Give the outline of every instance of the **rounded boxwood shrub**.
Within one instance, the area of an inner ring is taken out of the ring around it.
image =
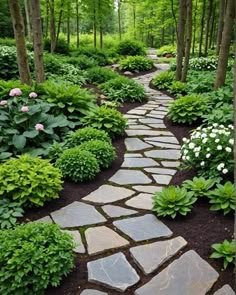
[[[96,158],[101,168],[109,168],[111,165],[116,155],[114,147],[109,143],[103,141],[97,140],[92,140],[81,144],[79,147],[80,149],[88,151],[92,153]]]
[[[78,147],[76,147],[65,150],[57,161],[56,164],[61,170],[64,177],[69,179],[75,182],[83,182],[93,180],[100,171],[98,162],[94,155],[90,152],[85,150],[83,150]]]
[[[153,68],[154,64],[153,60],[152,59],[141,56],[130,56],[125,59],[121,60],[120,65],[120,69],[124,71],[139,72],[150,70]]]
[[[0,196],[19,203],[24,207],[39,206],[43,206],[45,202],[58,198],[58,194],[62,189],[62,176],[60,170],[50,164],[48,160],[38,159],[26,154],[17,158],[13,158],[0,165]]]
[[[119,76],[119,74],[115,72],[110,69],[99,67],[94,67],[87,70],[87,81],[93,84],[100,84],[106,82]]]
[[[121,55],[129,55],[133,56],[138,55],[145,55],[146,52],[145,51],[144,46],[136,41],[132,40],[124,40],[120,42],[117,47],[117,53]]]
[[[63,276],[67,275],[72,270],[74,257],[73,250],[75,246],[71,235],[61,231],[58,225],[43,223],[30,223],[18,226],[14,229],[2,230],[0,234],[0,293],[6,295],[18,294],[21,295],[39,295],[44,294],[45,289],[49,286],[58,286]]]

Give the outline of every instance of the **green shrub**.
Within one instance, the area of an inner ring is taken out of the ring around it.
[[[120,42],[117,47],[117,53],[121,55],[128,55],[132,56],[141,55],[145,55],[145,50],[144,46],[136,41],[132,40],[124,40]]]
[[[154,65],[154,63],[152,59],[141,56],[130,56],[120,61],[120,69],[124,71],[138,72],[147,71],[152,69]]]
[[[216,70],[217,68],[218,61],[218,57],[214,56],[215,57],[203,57],[191,58],[189,61],[189,67],[190,69],[199,71],[204,70],[209,71]]]
[[[211,188],[215,185],[215,180],[213,179],[206,179],[202,177],[194,177],[193,180],[187,180],[183,182],[183,187],[187,190],[192,191],[194,194],[194,196],[199,197],[206,196]]]
[[[214,244],[211,246],[214,250],[215,251],[211,254],[210,258],[219,259],[223,259],[223,264],[225,270],[229,264],[233,264],[235,260],[235,254],[236,250],[235,245],[235,241],[231,240],[233,241],[224,240],[224,242],[220,243]]]
[[[92,153],[96,158],[101,169],[105,168],[105,169],[110,167],[112,163],[115,158],[116,153],[114,148],[110,143],[98,140],[92,140],[81,144],[79,147],[80,149],[88,151]]]
[[[50,146],[48,153],[48,158],[49,158],[51,162],[55,163],[58,158],[60,157],[63,152],[65,148],[64,143],[60,143],[56,142]]]
[[[97,129],[106,131],[112,138],[119,136],[123,134],[126,126],[127,121],[120,112],[115,109],[104,106],[102,106],[97,108],[90,112],[87,116],[83,118],[82,122],[84,126],[90,126]]]
[[[55,54],[45,53],[44,56],[44,70],[47,77],[48,74],[46,73],[60,73],[62,65],[62,62],[64,62],[63,58],[61,58],[61,56]]]
[[[201,71],[203,72],[195,71],[189,71],[188,73],[187,82],[186,89],[187,87],[187,92],[188,94],[197,93],[202,93],[211,92],[213,88],[215,79],[215,73],[213,72]]]
[[[232,84],[228,86],[229,85],[220,88],[215,91],[212,91],[206,94],[207,98],[208,97],[210,105],[214,108],[218,108],[222,106],[224,104],[232,104],[233,102],[233,82]]]
[[[62,183],[61,178],[62,176],[58,168],[53,167],[48,160],[43,160],[39,158],[35,158],[28,155],[22,155],[15,159],[13,158],[0,165],[0,197],[3,198],[3,197],[18,203],[25,207],[38,206],[43,206],[45,202],[58,198],[58,194],[62,189]]]
[[[174,219],[178,213],[185,216],[186,215],[191,211],[192,207],[192,205],[196,202],[197,198],[193,196],[193,192],[189,192],[184,188],[177,187],[173,186],[168,186],[170,187],[163,188],[161,192],[157,192],[154,194],[153,201],[153,211],[156,212],[157,216],[170,216]]]
[[[177,51],[177,49],[176,45],[170,44],[169,45],[165,45],[161,47],[157,50],[157,56],[163,56],[165,57],[169,55],[175,56]]]
[[[180,81],[174,81],[168,88],[169,92],[175,95],[182,95],[186,94],[186,83],[184,83]]]
[[[83,150],[82,151],[79,147],[76,147],[65,150],[63,153],[57,161],[56,164],[61,170],[64,177],[69,179],[75,182],[83,182],[93,180],[97,175],[100,171],[98,162],[93,154],[87,151]]]
[[[171,86],[174,81],[174,79],[175,77],[173,72],[163,72],[159,74],[152,80],[152,84],[157,88],[161,90],[163,89],[167,89]]]
[[[97,61],[91,57],[90,58],[85,55],[80,55],[76,57],[68,57],[66,60],[66,62],[75,66],[82,70],[88,69],[98,65]]]
[[[192,95],[190,96],[185,96],[178,99],[172,102],[168,110],[168,117],[175,123],[184,123],[191,124],[195,121],[202,118],[204,114],[208,113],[208,102],[206,98],[202,96],[196,95]]]
[[[0,199],[0,228],[2,229],[7,228],[11,228],[15,226],[17,222],[17,218],[22,217],[23,217],[24,210],[22,209],[20,204],[15,202],[12,202],[7,199]]]
[[[125,77],[118,77],[100,85],[99,87],[100,87],[109,100],[121,102],[141,102],[146,100],[144,89],[144,87],[136,82],[132,80]]]
[[[0,96],[1,100],[8,99],[9,99],[9,94],[12,89],[17,88],[21,89],[22,92],[28,96],[29,94],[33,89],[33,88],[25,84],[23,84],[18,80],[10,80],[8,81],[0,80]]]
[[[107,55],[106,52],[103,51],[98,49],[99,48],[89,47],[80,47],[80,48],[75,50],[72,52],[72,56],[76,56],[77,57],[83,55],[87,56],[87,57],[91,58],[96,61],[96,63],[100,66],[104,66],[108,64],[109,64],[109,60]]]
[[[118,73],[115,72],[110,69],[99,67],[94,67],[89,69],[88,68],[87,75],[87,79],[89,83],[98,84],[100,84],[106,82],[119,76]]]
[[[67,55],[69,52],[69,46],[66,40],[62,38],[59,38],[57,41],[57,42],[54,52],[56,53],[63,54]],[[48,51],[49,53],[51,50],[51,40],[49,39],[45,39],[44,42],[44,49]]]
[[[217,122],[220,124],[226,125],[233,124],[233,115],[234,111],[233,109],[233,105],[225,103],[218,108],[213,108],[211,112],[207,114],[202,116],[203,118],[203,122],[209,125],[214,124],[212,123]]]
[[[235,195],[234,184],[228,181],[224,185],[220,184],[216,184],[217,188],[209,192],[208,196],[210,199],[210,203],[211,205],[210,210],[214,211],[223,210],[224,214],[225,215],[235,210]]]
[[[39,295],[43,294],[47,287],[51,286],[55,287],[59,285],[62,277],[67,275],[73,269],[74,259],[73,249],[75,246],[72,237],[68,233],[62,232],[58,226],[54,224],[40,223],[30,223],[18,226],[14,229],[3,230],[0,234],[0,293],[6,295],[18,294],[21,295]]]

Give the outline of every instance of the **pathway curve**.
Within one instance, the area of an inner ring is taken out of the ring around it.
[[[163,119],[167,112],[167,107],[171,98],[149,87],[149,82],[157,72],[133,78],[138,82],[144,85],[148,99],[147,103],[128,112],[125,116],[128,120],[127,136],[125,140],[126,150],[124,161],[120,169],[110,178],[108,182],[82,199],[52,213],[40,221],[48,221],[57,223],[63,229],[72,234],[78,245],[75,251],[82,257],[87,257],[88,282],[92,288],[84,290],[84,286],[78,294],[87,295],[125,294],[146,295],[205,295],[212,287],[219,275],[216,271],[193,250],[185,252],[184,248],[188,243],[181,237],[176,235],[162,222],[152,214],[152,194],[169,184],[180,163],[180,145],[171,132],[166,129]],[[221,295],[234,295],[233,290],[228,285],[214,294]],[[167,68],[161,66],[162,70]]]

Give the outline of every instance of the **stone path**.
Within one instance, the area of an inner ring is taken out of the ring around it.
[[[219,275],[216,271],[193,250],[188,251],[184,250],[187,243],[182,237],[176,236],[167,226],[151,213],[153,192],[159,191],[170,182],[180,164],[180,145],[171,132],[166,129],[163,119],[167,113],[167,108],[171,98],[149,87],[149,82],[160,70],[133,79],[144,85],[148,99],[147,103],[129,111],[125,116],[128,120],[125,157],[121,168],[110,178],[108,182],[82,199],[56,211],[37,221],[46,222],[55,222],[63,229],[71,233],[78,245],[74,251],[87,260],[88,282],[90,289],[85,289],[82,285],[79,294],[84,295],[132,294],[141,295],[205,295],[213,286]],[[229,285],[225,285],[214,294],[221,295],[231,295],[235,294]],[[162,70],[167,68],[161,65]]]

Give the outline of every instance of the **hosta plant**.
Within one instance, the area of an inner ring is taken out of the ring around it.
[[[202,116],[203,118],[203,122],[209,125],[214,124],[212,123],[217,122],[220,124],[226,125],[233,124],[233,112],[234,114],[233,105],[231,104],[225,103],[219,107],[214,108],[207,114]]]
[[[124,71],[128,71],[140,73],[139,72],[150,70],[153,68],[154,64],[153,60],[150,59],[142,56],[130,56],[120,61],[120,69]]]
[[[24,210],[22,209],[20,204],[16,202],[13,202],[5,198],[1,199],[0,200],[0,229],[9,228],[10,228],[14,227],[17,223],[17,218],[22,217],[23,217]]]
[[[145,55],[145,50],[142,44],[137,42],[138,41],[130,40],[123,40],[118,44],[117,49],[117,53],[121,55],[128,55],[132,56],[141,55]]]
[[[236,247],[235,246],[235,241],[233,240],[231,241],[225,240],[221,243],[214,244],[211,246],[214,250],[210,257],[210,258],[219,259],[223,259],[223,266],[225,270],[227,268],[229,264],[233,264],[235,260]]]
[[[174,81],[168,88],[169,92],[175,95],[181,95],[186,94],[186,83],[184,83],[180,81]]]
[[[95,67],[88,69],[87,74],[87,81],[90,83],[95,84],[97,85],[108,81],[117,77],[119,77],[119,74],[111,70],[111,69],[99,67]]]
[[[235,193],[234,184],[233,184],[229,181],[224,184],[225,185],[220,184],[217,184],[217,188],[209,192],[208,196],[210,200],[210,204],[211,204],[210,210],[214,211],[223,210],[224,214],[224,215],[229,213],[235,210]]]
[[[171,86],[175,79],[174,72],[163,72],[154,77],[153,81],[152,79],[152,84],[157,88],[162,90],[163,89],[167,89]]]
[[[192,209],[192,205],[196,202],[197,198],[194,196],[193,192],[189,192],[184,188],[172,186],[168,186],[170,187],[163,188],[161,192],[157,192],[154,194],[153,201],[153,211],[156,212],[157,216],[170,216],[173,218],[175,218],[177,214],[184,215],[184,216],[188,214],[191,210]]]
[[[205,196],[207,195],[209,190],[215,185],[215,180],[213,179],[206,179],[203,177],[194,177],[193,180],[187,180],[183,182],[182,186],[188,190],[193,192],[196,197],[200,197]]]

